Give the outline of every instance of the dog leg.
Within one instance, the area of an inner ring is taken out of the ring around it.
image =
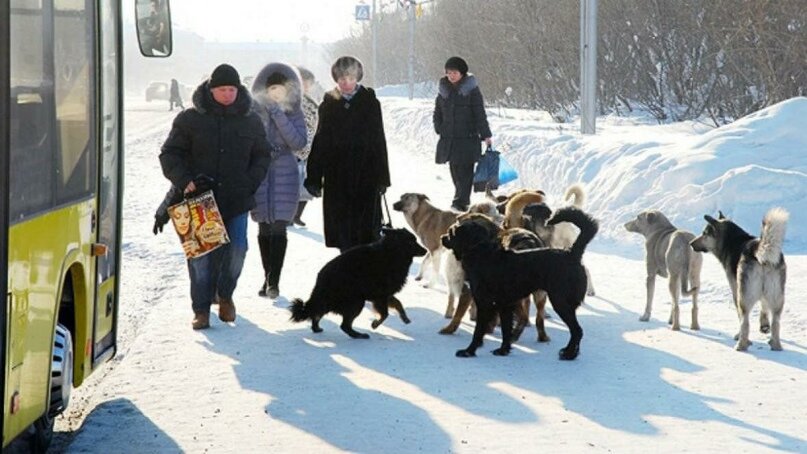
[[[444,318],[448,318],[448,319],[452,318],[453,314],[455,313],[454,302],[454,295],[453,293],[449,291],[448,300],[447,306],[445,311]]]
[[[669,323],[673,331],[680,331],[680,315],[679,304],[680,276],[670,272],[668,283],[669,290],[671,297],[671,303],[672,303]]]
[[[533,296],[537,311],[535,323],[537,332],[537,342],[549,342],[550,339],[545,330],[545,326],[544,321],[546,317],[545,307],[547,299],[547,293],[541,290],[534,293]]]
[[[431,251],[428,251],[424,256],[422,260],[421,261],[420,267],[418,272],[414,279],[418,281],[422,280],[426,266],[431,262]]]
[[[500,348],[493,350],[493,354],[497,356],[508,356],[511,350],[513,329],[513,313],[514,305],[507,302],[502,309],[498,311],[501,322],[502,338],[502,344]],[[520,302],[515,304],[521,305]]]
[[[351,301],[346,303],[346,306],[351,308],[343,314],[343,320],[340,327],[349,337],[356,339],[369,339],[369,335],[365,333],[361,333],[352,329],[352,324],[354,320],[360,313],[365,302]]]
[[[458,350],[455,355],[458,357],[476,357],[475,351],[482,345],[486,329],[495,312],[493,311],[491,302],[486,302],[483,304],[478,304],[479,308],[479,317],[475,327],[472,341],[466,349]]]
[[[321,316],[316,316],[312,317],[312,324],[311,328],[314,333],[319,333],[323,331],[323,330],[319,325],[319,321],[320,323]]]
[[[383,323],[387,319],[388,315],[388,304],[386,299],[382,300],[372,300],[371,302],[375,311],[378,313],[379,317],[371,322],[371,326],[374,330]]]
[[[649,321],[652,309],[652,305],[654,293],[655,283],[655,273],[651,274],[649,270],[646,280],[646,305],[644,313],[639,320],[642,321]]]
[[[740,298],[737,304],[738,313],[740,320],[740,329],[738,333],[737,342],[734,348],[738,351],[746,351],[751,344],[750,340],[748,339],[749,333],[749,328],[750,308],[746,306],[746,301],[741,292]]]
[[[782,349],[780,338],[780,318],[784,303],[784,295],[779,295],[778,301],[773,303],[771,309],[772,316],[771,319],[771,337],[769,341],[769,344],[772,350],[777,351],[781,351]]]
[[[553,306],[558,314],[567,326],[570,332],[570,339],[566,347],[562,348],[559,352],[559,358],[562,360],[574,360],[579,354],[579,346],[583,335],[583,331],[577,320],[574,308],[573,309],[574,302],[567,302],[559,304],[555,304],[551,294],[549,299],[553,302]]]
[[[530,300],[529,296],[516,303],[515,312],[515,327],[512,327],[512,338],[513,342],[517,342],[524,329],[529,324],[529,316]],[[504,327],[504,321],[502,326]]]
[[[596,294],[592,281],[592,280],[589,269],[588,268],[584,266],[585,274],[586,272],[587,284],[587,288],[586,295],[589,296],[595,296]]]
[[[459,297],[458,305],[453,315],[451,322],[439,331],[439,334],[453,334],[458,328],[464,315],[473,301],[471,293],[467,286],[463,286],[462,292]]]
[[[388,298],[387,301],[388,306],[396,310],[398,313],[402,321],[406,324],[410,324],[411,320],[409,319],[401,302],[393,295]]]

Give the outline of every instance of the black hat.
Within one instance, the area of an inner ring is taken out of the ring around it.
[[[212,88],[223,86],[240,86],[240,77],[235,68],[227,64],[218,65],[210,76],[209,87]]]
[[[363,65],[357,58],[350,56],[343,56],[338,58],[332,66],[331,71],[334,81],[338,81],[339,78],[348,75],[352,75],[356,78],[357,82],[362,80],[363,74]]]
[[[284,84],[289,80],[287,76],[279,72],[273,72],[267,79],[265,85],[267,87],[274,85],[280,85]]]
[[[449,58],[446,62],[444,66],[445,70],[454,70],[459,71],[462,75],[466,75],[469,69],[467,63],[462,58],[455,56]]]

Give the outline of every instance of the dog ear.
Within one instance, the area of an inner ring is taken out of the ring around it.
[[[655,222],[657,217],[655,212],[651,211],[650,211],[646,213],[646,216],[647,222],[651,224]]]
[[[708,215],[704,215],[704,219],[711,225],[715,226],[718,222],[717,220],[712,217]]]
[[[723,212],[719,210],[719,215],[718,219],[721,220],[727,219],[727,217],[722,213]]]
[[[418,198],[420,202],[421,201],[429,200],[428,196],[427,196],[424,194],[418,194]]]

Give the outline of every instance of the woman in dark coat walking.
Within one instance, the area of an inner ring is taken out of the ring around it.
[[[363,67],[355,57],[345,56],[336,60],[330,72],[338,87],[326,94],[318,109],[319,122],[308,160],[305,188],[316,196],[323,195],[324,231],[326,246],[339,248],[341,252],[357,245],[370,243],[379,237],[382,216],[380,197],[390,185],[390,180],[386,142],[380,105],[373,90],[359,84],[363,75]]]
[[[436,163],[441,164],[448,162],[455,191],[451,207],[458,211],[466,211],[470,203],[470,196],[473,183],[474,165],[479,159],[481,152],[480,141],[484,141],[489,147],[492,143],[491,134],[485,111],[483,98],[475,77],[469,73],[467,63],[459,57],[450,57],[445,64],[446,75],[439,80],[439,92],[436,98],[433,120],[435,130],[440,136],[437,146]]]
[[[253,81],[252,91],[255,101],[254,108],[263,121],[271,150],[271,162],[266,176],[255,194],[256,206],[251,211],[251,218],[259,224],[258,242],[264,270],[265,279],[259,291],[259,296],[267,296],[273,299],[279,297],[279,282],[287,247],[287,228],[297,212],[300,185],[297,159],[293,153],[306,145],[307,137],[305,121],[301,107],[302,85],[297,69],[281,63],[270,63],[261,70]]]

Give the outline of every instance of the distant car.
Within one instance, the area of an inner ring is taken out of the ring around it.
[[[147,102],[151,102],[153,100],[169,100],[169,87],[168,83],[162,82],[151,82],[146,89],[145,98]]]

